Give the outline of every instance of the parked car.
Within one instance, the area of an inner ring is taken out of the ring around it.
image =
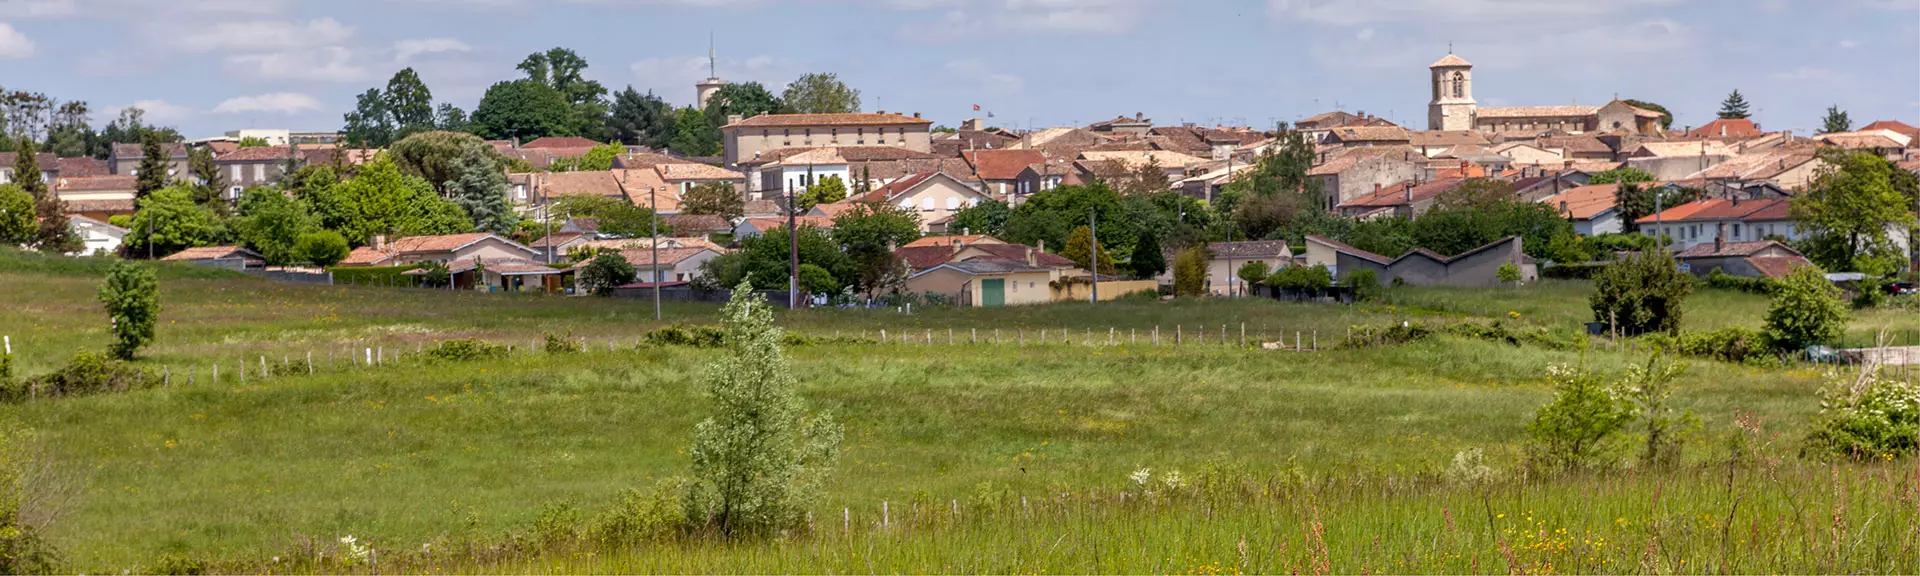
[[[1916,283],[1912,282],[1900,281],[1902,282],[1893,282],[1889,283],[1884,286],[1889,295],[1911,295],[1920,294],[1920,288],[1916,288]]]

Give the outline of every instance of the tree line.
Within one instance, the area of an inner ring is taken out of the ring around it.
[[[651,92],[642,93],[630,86],[616,92],[582,74],[590,65],[571,49],[557,48],[531,54],[516,67],[523,77],[494,83],[470,113],[450,103],[434,103],[432,92],[411,67],[397,72],[384,88],[370,88],[359,96],[354,110],[345,115],[344,135],[355,146],[381,148],[415,133],[434,130],[468,132],[486,139],[528,141],[547,136],[577,136],[599,141],[669,150],[687,156],[710,156],[720,154],[721,129],[731,115],[746,117],[771,113],[843,113],[860,111],[860,93],[829,73],[808,74],[798,78],[777,95],[758,82],[730,84],[719,89],[703,109],[690,106],[676,108]]]

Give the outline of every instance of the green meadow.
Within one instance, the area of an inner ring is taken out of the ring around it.
[[[1554,364],[1618,375],[1647,357],[1632,348],[1553,349],[1444,336],[1388,347],[1340,347],[1349,327],[1494,319],[1574,337],[1585,318],[1585,284],[1561,281],[1505,290],[1393,289],[1386,304],[1339,306],[1232,300],[1119,302],[985,310],[812,310],[780,313],[778,323],[805,336],[854,338],[791,346],[788,353],[811,410],[830,412],[847,429],[840,464],[803,532],[748,542],[682,535],[622,546],[532,545],[687,470],[693,426],[710,412],[700,381],[716,350],[638,345],[645,332],[670,324],[713,324],[718,305],[670,303],[656,322],[651,302],[282,284],[188,268],[163,269],[159,338],[138,363],[170,380],[168,387],[0,406],[33,446],[57,512],[43,529],[68,572],[169,571],[187,564],[224,572],[1098,572],[1914,572],[1920,568],[1920,462],[1826,463],[1799,454],[1825,378],[1819,369],[1765,369],[1692,360],[1673,403],[1695,415],[1682,467],[1540,476],[1523,467],[1525,424],[1551,393],[1542,378]],[[105,348],[108,324],[93,296],[104,266],[0,253],[0,333],[11,337],[20,375],[50,372],[78,350]],[[1764,297],[1706,290],[1689,301],[1688,327],[1760,326]],[[442,340],[473,337],[515,346],[507,359],[430,363],[409,354]],[[1457,453],[1482,451],[1486,473],[1468,481],[1449,473]],[[1856,319],[1853,333],[1915,325],[1913,318],[1877,314]],[[585,342],[583,353],[548,353],[536,347],[550,333]],[[1255,344],[1297,337],[1318,351],[1262,350]],[[380,552],[372,558],[353,557],[344,536]],[[379,365],[355,363],[373,348]]]

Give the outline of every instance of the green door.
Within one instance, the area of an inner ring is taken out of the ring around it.
[[[1000,307],[1005,305],[1005,279],[981,279],[982,305],[988,307]]]

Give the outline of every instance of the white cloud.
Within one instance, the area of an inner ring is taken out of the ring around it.
[[[1355,25],[1371,23],[1487,23],[1502,22],[1535,23],[1557,19],[1588,18],[1612,14],[1639,13],[1650,7],[1675,4],[1678,0],[1339,0],[1268,0],[1268,12],[1275,19],[1334,25]]]
[[[233,74],[261,79],[280,79],[346,83],[363,81],[369,77],[369,71],[355,62],[353,53],[346,48],[334,46],[310,50],[300,50],[230,56],[224,60],[226,69]]]
[[[1842,40],[1838,42],[1838,46],[1843,49],[1852,49],[1861,45],[1860,42],[1853,40]]]
[[[320,18],[306,22],[273,21],[220,22],[178,37],[172,44],[188,51],[200,53],[222,51],[271,51],[337,45],[352,37],[355,30],[331,18]]]
[[[25,35],[19,32],[6,22],[0,22],[0,59],[23,59],[32,57],[36,51],[35,43]]]
[[[36,18],[69,18],[147,20],[159,17],[186,15],[227,14],[268,15],[285,13],[293,0],[0,0],[0,5],[10,16]]]
[[[214,107],[213,112],[221,114],[256,113],[291,114],[308,111],[318,110],[321,106],[318,100],[311,96],[299,93],[283,92],[249,96],[242,96],[226,100]]]
[[[471,52],[473,48],[460,40],[451,38],[427,38],[402,40],[395,43],[395,61],[404,64],[421,55],[451,52]]]

